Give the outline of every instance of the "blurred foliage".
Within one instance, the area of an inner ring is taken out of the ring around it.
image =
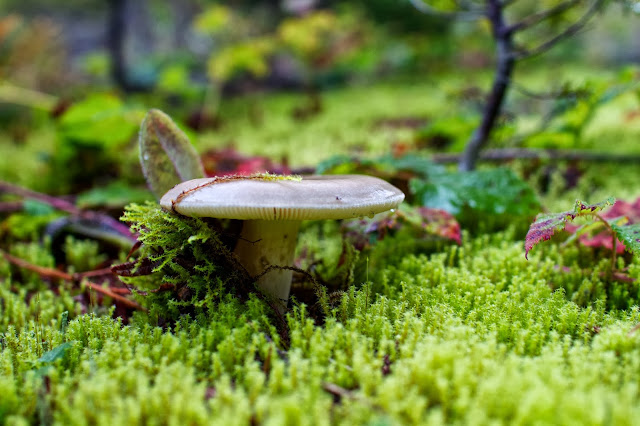
[[[348,16],[339,17],[330,11],[315,11],[299,17],[293,17],[283,20],[277,30],[278,36],[285,48],[289,49],[309,67],[325,67],[357,46],[358,28],[350,25]]]
[[[112,94],[93,93],[83,100],[72,104],[59,119],[59,133],[62,138],[83,145],[107,148],[114,148],[121,147],[125,143],[138,131],[143,112],[139,109],[126,104],[123,100]]]
[[[117,175],[121,175],[130,164],[123,152],[131,149],[131,142],[137,133],[144,111],[134,105],[128,104],[114,94],[104,93],[92,93],[84,99],[74,103],[62,114],[57,123],[56,148],[52,159],[53,171],[59,178],[57,188],[50,188],[57,193],[87,189],[93,185],[103,183]]]
[[[196,30],[202,34],[215,35],[225,30],[225,28],[229,25],[233,18],[231,9],[227,7],[216,4],[206,9],[195,18],[193,25]]]
[[[208,74],[213,81],[227,81],[234,77],[244,73],[259,78],[264,77],[269,73],[268,57],[274,50],[274,45],[271,39],[266,38],[254,39],[223,48],[208,60]]]
[[[570,83],[564,86],[554,99],[551,99],[551,107],[541,121],[539,130],[526,139],[526,146],[546,148],[577,148],[583,144],[583,136],[586,129],[592,122],[600,109],[625,94],[633,93],[640,98],[640,73],[637,68],[629,67],[619,71],[614,79],[596,79],[588,80],[576,87],[572,87]]]
[[[338,7],[344,7],[346,3],[350,7],[357,7],[364,12],[365,16],[377,24],[386,27],[397,37],[405,35],[418,33],[436,37],[440,37],[445,36],[451,26],[451,21],[435,16],[431,16],[427,14],[417,13],[415,7],[408,1],[382,0],[349,0],[348,2],[342,1],[331,1]]]
[[[209,77],[216,85],[245,74],[254,77],[264,77],[268,72],[269,68],[267,60],[274,49],[273,43],[268,35],[267,30],[251,21],[241,12],[220,4],[213,4],[196,16],[192,24],[195,31],[201,35],[208,38],[213,48],[207,63],[207,73]]]
[[[93,209],[121,210],[126,205],[130,203],[142,203],[146,201],[150,201],[153,197],[149,190],[138,187],[134,187],[124,182],[116,181],[105,186],[91,188],[90,190],[80,193],[76,199],[76,203],[80,208]]]
[[[10,14],[5,16],[0,16],[0,81],[9,81],[20,86],[44,90],[55,90],[59,89],[69,82],[67,75],[58,71],[65,68],[67,59],[62,37],[62,28],[51,19],[39,18],[29,21],[17,14]]]

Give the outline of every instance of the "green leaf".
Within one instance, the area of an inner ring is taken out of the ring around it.
[[[128,106],[115,96],[108,94],[94,94],[81,101],[74,104],[66,111],[60,120],[60,132],[66,138],[85,145],[109,147],[119,145],[128,142],[135,134],[142,115],[142,111]]]
[[[496,169],[453,173],[436,174],[427,180],[413,179],[410,183],[410,188],[423,206],[444,210],[456,216],[458,220],[463,221],[471,216],[484,215],[503,215],[519,217],[532,216],[539,210],[540,205],[533,190],[509,169],[500,168]]]
[[[52,363],[58,360],[63,359],[68,349],[72,347],[74,343],[73,341],[69,341],[57,346],[44,354],[38,360],[38,362],[48,364]]]
[[[627,250],[634,254],[640,254],[640,223],[636,224],[629,225],[623,226],[611,223],[611,227],[616,234],[618,239],[623,242]]]
[[[154,195],[159,200],[170,188],[183,181],[204,177],[204,170],[198,154],[186,136],[171,119],[168,115],[157,109],[150,110],[142,123],[139,139],[140,159],[146,181]]]
[[[49,215],[55,212],[55,208],[50,205],[40,201],[31,199],[26,199],[23,203],[24,210],[28,215],[35,216],[42,216]]]
[[[614,197],[610,197],[605,200],[601,202],[593,204],[587,204],[579,200],[575,201],[573,213],[577,216],[582,216],[597,213],[601,211],[610,206],[614,205],[616,201]]]
[[[149,191],[145,188],[133,187],[120,181],[116,181],[106,186],[93,188],[79,195],[76,200],[76,205],[81,208],[94,208],[99,207],[120,208],[130,203],[140,203],[152,199]]]
[[[194,29],[202,34],[210,35],[214,35],[225,29],[230,23],[232,19],[232,14],[230,9],[224,6],[218,5],[213,5],[198,15],[194,20]]]

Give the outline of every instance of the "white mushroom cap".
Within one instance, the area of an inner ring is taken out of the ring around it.
[[[372,215],[395,208],[404,200],[404,193],[382,179],[363,175],[324,175],[322,176],[305,176],[300,180],[272,177],[267,179],[255,178],[222,179],[216,178],[196,179],[180,183],[163,196],[160,203],[163,208],[191,217],[210,217],[249,220],[253,219],[270,220],[308,220],[353,218]]]

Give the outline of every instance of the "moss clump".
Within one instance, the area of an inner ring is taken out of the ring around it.
[[[148,203],[143,205],[131,205],[127,207],[122,220],[131,224],[131,229],[139,234],[138,239],[142,244],[138,259],[134,264],[130,264],[121,274],[131,276],[122,278],[136,288],[142,302],[149,307],[149,315],[161,322],[174,321],[184,314],[196,315],[224,298],[225,294],[233,294],[245,298],[253,289],[250,277],[232,254],[232,245],[237,237],[228,229],[224,229],[221,222],[212,219],[181,217],[164,210],[154,203]]]

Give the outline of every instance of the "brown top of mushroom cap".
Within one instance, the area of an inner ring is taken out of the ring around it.
[[[191,217],[209,217],[239,219],[288,220],[342,219],[371,215],[397,207],[404,200],[404,194],[397,188],[383,180],[374,177],[362,175],[324,175],[322,176],[305,176],[301,180],[255,179],[242,179],[218,180],[214,178],[196,179],[180,183],[163,196],[160,203],[163,208]]]

